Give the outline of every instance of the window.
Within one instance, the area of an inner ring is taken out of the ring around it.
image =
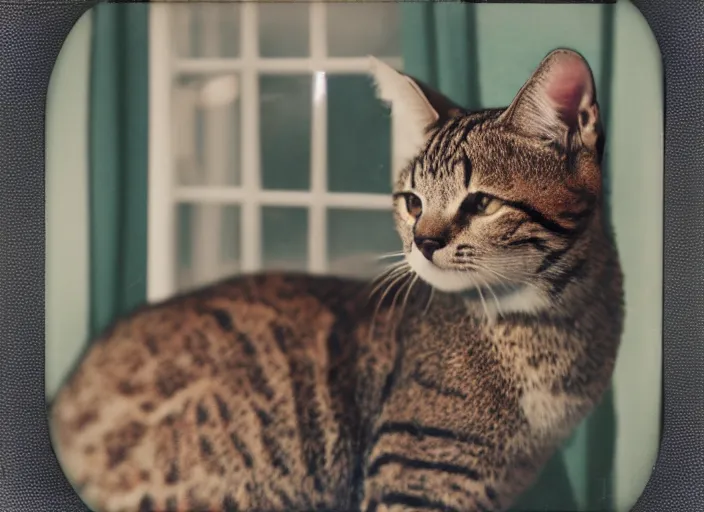
[[[244,2],[227,4],[158,4],[150,6],[150,70],[148,299],[154,301],[232,274],[270,268],[348,275],[370,272],[370,267],[356,265],[368,255],[398,248],[390,212],[390,116],[374,96],[367,57],[370,53],[401,70],[398,5],[393,3],[363,3],[353,4]]]

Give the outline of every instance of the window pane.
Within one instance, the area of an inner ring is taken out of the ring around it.
[[[196,2],[191,3],[180,3],[171,5],[171,23],[176,56],[184,58],[213,57],[235,57],[239,56],[240,36],[240,6],[237,2],[211,4]]]
[[[259,52],[262,57],[306,57],[309,53],[309,3],[258,3],[259,21]]]
[[[262,186],[266,189],[287,189],[304,190],[309,188],[310,151],[311,141],[311,102],[312,80],[311,76],[265,76],[260,76],[260,119]]]
[[[178,253],[176,275],[178,291],[183,291],[208,284],[239,272],[240,246],[240,208],[236,205],[212,205],[182,204],[177,206],[177,218],[176,233]]]
[[[370,54],[377,56],[401,56],[400,40],[399,3],[390,2],[379,3],[373,2],[351,2],[349,3],[327,3],[327,38],[329,55],[333,57],[362,57]]]
[[[202,77],[181,76],[175,80],[172,103],[173,127],[173,149],[176,171],[176,182],[181,185],[240,185],[240,119],[239,76],[235,74],[220,74]]]
[[[390,124],[390,113],[376,97],[371,80],[368,76],[338,75],[328,77],[327,83],[328,97],[328,182],[330,191],[380,193],[391,193],[390,155],[391,151]]]
[[[377,274],[385,266],[395,259],[378,260],[379,255],[401,250],[401,242],[395,230],[392,211],[377,211],[330,209],[328,213],[328,224],[327,228],[328,244],[328,259],[330,272],[336,275],[348,276],[369,277]]]
[[[262,252],[264,267],[268,269],[289,270],[305,270],[307,263],[307,245],[308,217],[306,208],[268,207],[263,207],[262,212],[263,240]]]
[[[239,205],[231,205],[217,206],[213,207],[221,210],[220,232],[220,239],[221,243],[219,252],[221,260],[224,266],[223,271],[224,275],[235,273],[239,271],[240,249],[241,240],[240,239],[241,230],[240,217],[240,209]]]

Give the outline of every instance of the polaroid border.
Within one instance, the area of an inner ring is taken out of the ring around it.
[[[45,106],[49,79],[62,44],[78,18],[97,2],[93,0],[1,0],[0,35],[0,191],[0,381],[0,511],[26,510],[75,512],[88,510],[63,475],[50,444],[44,393],[44,304],[45,214],[44,206]],[[659,455],[646,488],[632,510],[636,512],[685,511],[704,510],[704,398],[704,271],[704,237],[691,235],[704,232],[704,210],[699,205],[704,187],[704,96],[704,4],[697,0],[633,0],[652,28],[663,56],[665,83],[665,163],[663,329],[663,425]]]

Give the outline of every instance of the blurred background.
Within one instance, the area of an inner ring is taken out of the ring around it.
[[[612,391],[556,457],[516,510],[628,510],[643,490],[657,455],[660,428],[663,109],[661,59],[652,34],[638,10],[625,0],[611,5],[492,4],[247,2],[98,5],[79,20],[65,43],[51,79],[47,109],[46,389],[49,400],[90,339],[118,316],[147,301],[155,301],[229,275],[272,268],[368,277],[378,272],[374,255],[399,249],[390,212],[392,127],[388,111],[374,97],[366,56],[371,54],[434,86],[466,108],[506,106],[546,53],[559,46],[575,48],[587,58],[594,72],[608,136],[605,162],[609,209],[626,276],[626,326]]]

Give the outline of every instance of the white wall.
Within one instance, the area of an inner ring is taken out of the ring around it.
[[[86,341],[89,285],[88,245],[88,107],[91,17],[88,11],[77,23],[69,35],[61,51],[52,75],[48,92],[46,126],[46,314],[46,390],[49,397],[54,393]]]

